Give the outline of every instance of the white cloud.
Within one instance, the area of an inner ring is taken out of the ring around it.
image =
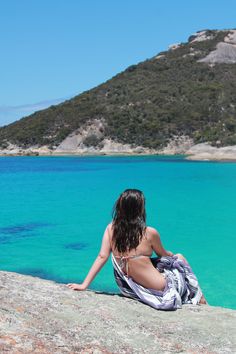
[[[45,109],[51,106],[52,105],[56,105],[74,96],[76,96],[75,95],[71,96],[73,95],[67,97],[49,100],[42,101],[34,103],[25,104],[14,106],[4,105],[0,105],[0,126],[6,125],[11,123],[25,116],[27,116],[37,111]]]

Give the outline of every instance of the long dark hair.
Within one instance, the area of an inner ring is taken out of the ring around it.
[[[113,220],[112,224],[113,228],[113,233],[112,240],[116,249],[121,253],[127,252],[137,247],[145,233],[146,227],[145,199],[143,194],[140,190],[134,189],[127,189],[120,195],[115,204],[113,208]]]

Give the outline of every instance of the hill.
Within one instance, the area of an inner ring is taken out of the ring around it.
[[[106,144],[127,144],[133,148],[138,146],[143,148],[160,150],[167,146],[171,141],[180,139],[180,144],[187,142],[188,147],[195,144],[208,142],[212,145],[221,146],[236,145],[236,30],[204,30],[191,35],[186,43],[182,43],[171,46],[168,51],[162,52],[152,58],[138,64],[130,66],[124,71],[106,82],[63,103],[35,113],[8,125],[0,128],[0,147],[4,149],[12,145],[23,149],[43,146],[52,151],[74,150],[78,148],[95,147],[101,151]]]

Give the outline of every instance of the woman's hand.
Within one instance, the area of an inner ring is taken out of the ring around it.
[[[83,284],[70,283],[66,285],[67,287],[73,290],[79,291],[83,291],[86,290],[86,286],[82,283]]]

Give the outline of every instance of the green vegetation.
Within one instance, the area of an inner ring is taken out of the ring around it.
[[[212,66],[196,61],[204,57],[211,51],[215,49],[217,43],[223,40],[227,33],[223,32],[208,31],[208,34],[213,34],[214,38],[206,41],[182,44],[179,48],[160,53],[161,58],[152,58],[137,65],[133,65],[107,82],[68,101],[33,114],[7,126],[0,128],[0,145],[3,146],[8,141],[24,147],[38,144],[43,145],[56,146],[67,136],[87,122],[95,119],[103,119],[105,123],[104,136],[120,142],[156,148],[164,146],[172,136],[182,134],[191,136],[196,143],[209,141],[213,144],[223,145],[236,144],[236,117],[235,113],[236,101],[236,64],[219,64]],[[84,142],[88,146],[101,144],[101,140],[95,136],[90,136]]]
[[[97,135],[93,134],[88,136],[83,140],[83,144],[87,146],[87,147],[96,146],[102,147],[102,138],[99,138]]]

